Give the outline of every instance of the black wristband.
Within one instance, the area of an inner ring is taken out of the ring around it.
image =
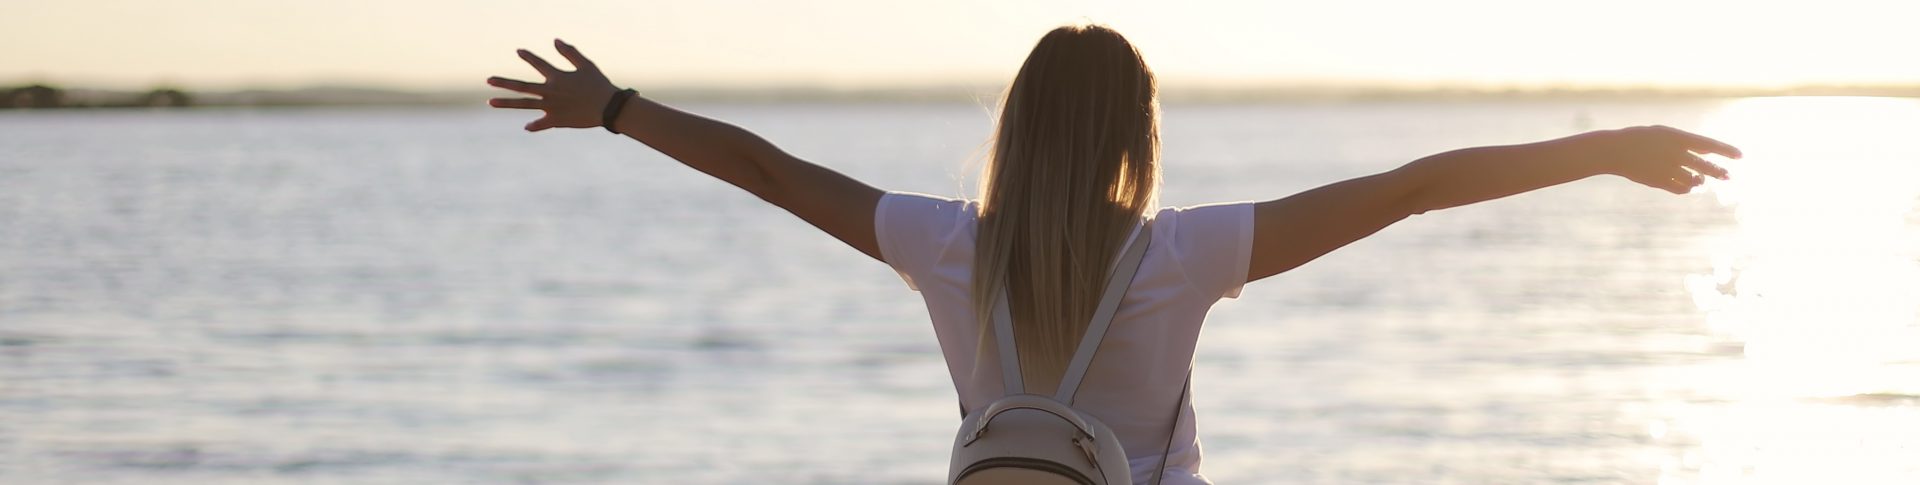
[[[637,91],[631,88],[627,88],[617,92],[609,99],[603,111],[602,120],[602,126],[608,131],[615,134],[620,134],[614,127],[614,123],[627,100],[635,95]]]

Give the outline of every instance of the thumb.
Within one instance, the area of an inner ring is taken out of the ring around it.
[[[532,132],[536,132],[556,127],[548,117],[543,117],[527,124],[524,128],[527,131]]]

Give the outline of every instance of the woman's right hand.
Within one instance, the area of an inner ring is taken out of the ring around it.
[[[1736,159],[1742,156],[1740,150],[1723,142],[1667,126],[1654,125],[1592,132],[1570,138],[1577,157],[1590,161],[1600,173],[1617,175],[1640,184],[1678,194],[1685,194],[1705,182],[1704,175],[1726,180],[1729,174],[1725,168],[1700,158],[1699,154],[1715,154]]]
[[[590,128],[600,126],[603,109],[614,94],[619,91],[600,70],[575,47],[555,38],[554,45],[557,51],[576,67],[575,71],[563,71],[528,50],[518,50],[518,55],[544,77],[545,83],[534,83],[497,76],[488,79],[488,85],[532,95],[539,98],[495,98],[489,101],[492,107],[520,109],[537,109],[544,112],[544,116],[525,125],[527,131],[539,131],[550,128]]]

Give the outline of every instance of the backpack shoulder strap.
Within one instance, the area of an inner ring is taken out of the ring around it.
[[[1017,355],[1006,287],[1003,281],[997,296],[992,317],[1004,388],[1003,396],[1007,396],[1024,393],[1025,389]]]
[[[1136,226],[1128,244],[1115,262],[1110,278],[1087,329],[1063,377],[1055,399],[1069,405],[1108,327],[1120,301],[1136,272],[1151,238],[1151,223]],[[993,329],[999,357],[1005,395],[1024,394],[1025,388],[1018,360],[1017,347],[1015,343],[1006,285],[1002,284],[992,311]]]
[[[1134,235],[1114,265],[1109,280],[1093,315],[1060,382],[1060,386],[1053,399],[1071,406],[1078,389],[1117,311],[1118,306],[1136,273],[1151,239],[1151,225],[1142,225],[1135,228]]]
[[[1180,396],[1176,400],[1166,442],[1156,471],[1152,477],[1151,485],[1160,485],[1170,455],[1171,445],[1177,432],[1179,419],[1182,415],[1183,408],[1187,405],[1188,397],[1191,385],[1192,368],[1191,364]]]

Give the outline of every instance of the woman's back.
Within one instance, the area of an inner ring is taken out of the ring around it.
[[[1158,465],[1176,403],[1185,382],[1204,314],[1220,297],[1236,297],[1248,271],[1253,232],[1253,205],[1246,203],[1163,209],[1155,213],[1152,242],[1077,396],[1074,406],[1095,416],[1115,431],[1128,452],[1136,483],[1141,483]],[[885,260],[923,295],[964,411],[969,412],[1003,395],[998,361],[980,357],[980,330],[971,291],[978,209],[975,202],[904,193],[889,193],[880,200],[874,217],[876,237]],[[1192,408],[1183,405],[1168,462],[1167,483],[1205,483],[1198,476],[1200,456]]]

